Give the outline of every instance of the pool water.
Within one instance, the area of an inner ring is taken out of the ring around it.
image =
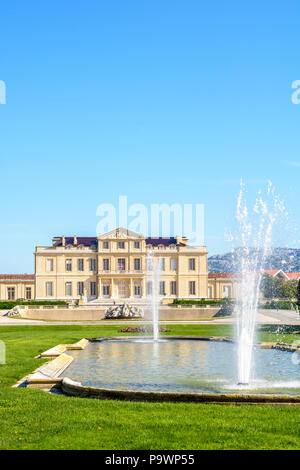
[[[254,364],[251,383],[247,386],[237,386],[237,356],[236,347],[234,343],[178,339],[180,340],[167,340],[155,343],[149,340],[113,340],[91,343],[82,351],[68,351],[68,354],[73,356],[74,360],[62,375],[85,385],[109,389],[164,392],[205,393],[270,393],[296,395],[300,395],[300,365],[295,364],[292,360],[292,353],[271,349],[262,349],[256,348],[254,352]]]

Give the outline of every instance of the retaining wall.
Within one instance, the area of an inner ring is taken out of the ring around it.
[[[23,309],[20,311],[21,317],[30,319],[59,321],[91,321],[104,320],[106,308],[100,307],[94,309],[81,307],[82,308],[54,309]],[[159,317],[161,321],[174,320],[198,320],[204,318],[210,318],[216,315],[220,308],[212,308],[208,307],[204,308],[196,308],[188,307],[180,308],[168,307],[162,306],[159,311]],[[144,319],[147,320],[151,318],[150,310],[146,310]]]

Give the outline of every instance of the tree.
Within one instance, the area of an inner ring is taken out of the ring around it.
[[[297,304],[300,308],[300,278],[297,284],[297,294],[296,296],[297,300]]]
[[[286,280],[278,277],[274,277],[270,275],[265,273],[262,278],[260,289],[266,299],[285,299],[292,300],[297,298],[297,288],[299,288],[297,282],[293,281]],[[300,301],[300,290],[299,292],[299,303]]]
[[[263,294],[264,297],[268,299],[272,299],[274,296],[275,286],[274,279],[271,275],[264,273],[266,274],[263,274],[261,282],[260,289]]]

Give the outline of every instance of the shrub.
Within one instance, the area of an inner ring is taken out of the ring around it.
[[[199,300],[193,299],[174,299],[173,301],[173,305],[218,305],[231,304],[234,302],[230,299],[204,299],[204,298]]]
[[[9,310],[18,305],[46,305],[62,305],[66,306],[68,302],[62,301],[39,301],[33,300],[31,301],[0,301],[0,310]]]
[[[271,300],[273,301],[268,301],[264,304],[260,305],[259,307],[263,309],[278,309],[289,310],[295,308],[296,304],[295,302],[285,300],[281,300],[275,301],[277,300]]]

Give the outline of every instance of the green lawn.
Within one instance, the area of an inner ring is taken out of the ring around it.
[[[172,403],[150,403],[74,398],[50,394],[42,391],[23,388],[14,389],[10,386],[35,369],[42,361],[33,357],[39,353],[59,343],[72,343],[84,337],[107,336],[117,335],[122,326],[116,325],[85,326],[77,325],[29,326],[4,326],[0,328],[0,339],[7,344],[7,365],[0,365],[0,449],[167,449],[300,449],[300,408],[292,407],[215,405]],[[166,325],[172,335],[231,335],[230,325]],[[299,339],[299,335],[286,334],[279,337],[273,332],[264,331],[259,334],[262,341],[281,340],[289,343]]]

